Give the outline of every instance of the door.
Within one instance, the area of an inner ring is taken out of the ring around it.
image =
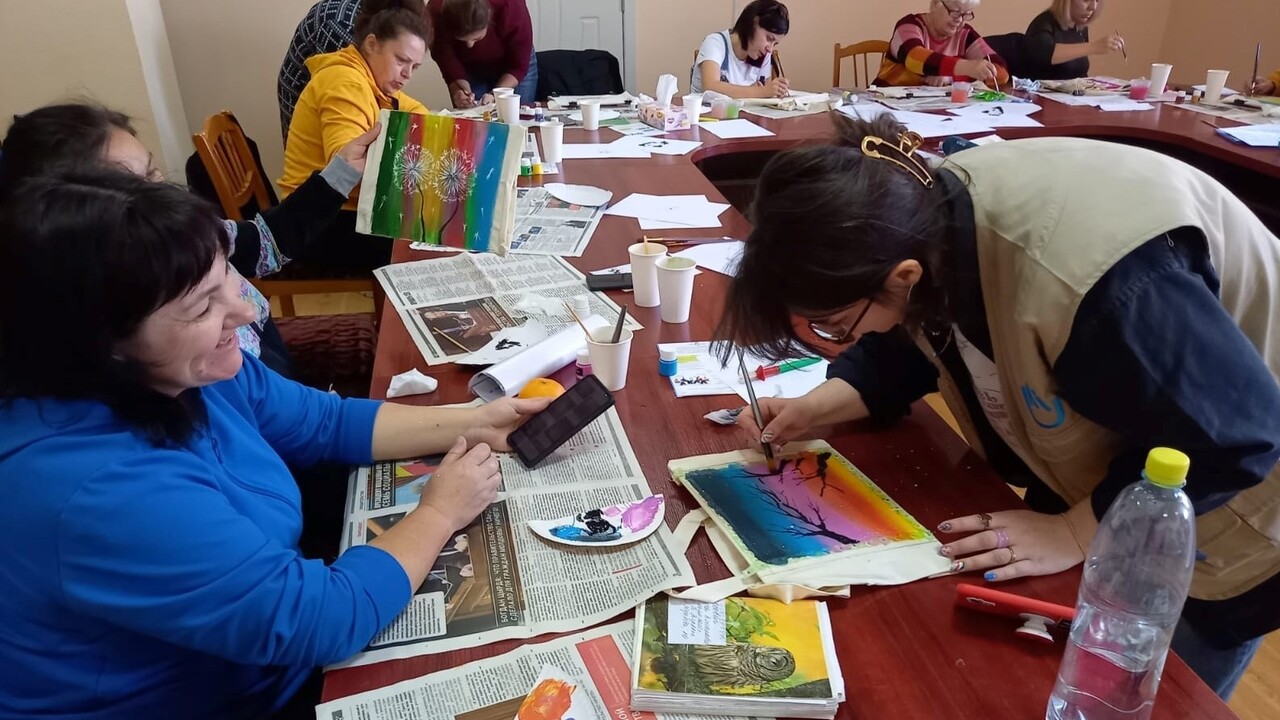
[[[624,0],[526,0],[533,23],[535,48],[539,50],[566,49],[575,50],[596,49],[608,51],[619,60],[623,78],[627,78],[628,59],[625,52],[624,11]]]

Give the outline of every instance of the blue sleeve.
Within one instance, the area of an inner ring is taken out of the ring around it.
[[[216,488],[199,460],[183,451],[157,450],[112,464],[90,477],[66,506],[57,529],[59,585],[65,602],[76,611],[126,629],[245,664],[315,666],[339,662],[358,652],[405,607],[412,595],[407,575],[391,555],[373,546],[354,547],[328,567],[322,561],[304,559],[297,551],[266,537],[257,524],[230,506],[225,495]]]
[[[1280,388],[1258,352],[1223,308],[1218,297],[1218,280],[1201,238],[1185,238],[1176,243],[1166,236],[1148,242],[1115,265],[1087,295],[1078,311],[1069,339],[1054,369],[1059,395],[1084,417],[1121,435],[1124,448],[1092,495],[1094,511],[1100,518],[1122,489],[1139,478],[1148,449],[1167,445],[1189,454],[1192,472],[1185,490],[1201,514],[1228,502],[1234,495],[1263,481],[1280,458]]]
[[[902,329],[897,329],[888,333],[868,333],[861,336],[858,341],[844,350],[830,365],[827,375],[829,379],[838,378],[846,382],[859,392],[872,420],[879,422],[897,420],[909,413],[911,404],[925,395],[937,390],[938,371]]]
[[[380,401],[341,398],[335,394],[323,392],[284,378],[264,366],[261,361],[246,354],[243,368],[236,378],[248,400],[262,436],[285,461],[295,466],[309,466],[321,461],[366,465],[372,462],[372,444],[374,420],[381,405]]]

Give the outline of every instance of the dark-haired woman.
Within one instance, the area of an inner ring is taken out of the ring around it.
[[[541,410],[545,402],[504,400],[467,410],[419,408],[339,397],[284,380],[236,347],[235,329],[254,318],[228,269],[225,227],[202,200],[177,187],[117,172],[38,178],[20,187],[0,212],[0,474],[7,488],[0,523],[23,541],[0,544],[0,666],[0,715],[8,717],[122,717],[259,718],[281,709],[315,671],[359,651],[400,612],[425,579],[439,551],[494,498],[501,474],[489,446],[500,447],[523,416]],[[354,547],[331,565],[301,557],[296,546],[302,523],[298,489],[284,463],[361,462],[449,451],[415,509],[367,546]]]
[[[788,81],[783,77],[771,77],[773,69],[772,54],[789,31],[789,12],[784,4],[775,0],[753,0],[741,12],[733,28],[708,35],[700,46],[693,68],[691,87],[694,93],[711,91],[734,98],[766,98],[785,97],[789,91]]]
[[[427,7],[435,33],[431,53],[448,87],[454,107],[461,109],[492,103],[494,89],[509,88],[521,97],[523,105],[536,102],[538,74],[531,18],[525,0],[429,0]]]
[[[834,361],[828,381],[800,400],[762,399],[765,427],[739,420],[755,440],[780,443],[803,437],[819,426],[862,418],[896,420],[922,395],[940,389],[969,442],[1006,478],[1028,486],[1026,501],[1034,509],[949,519],[938,530],[960,536],[942,548],[957,572],[979,571],[988,581],[1059,572],[1080,563],[1100,517],[1121,489],[1139,477],[1147,449],[1165,444],[1189,453],[1194,471],[1186,490],[1197,508],[1202,557],[1173,647],[1221,696],[1228,696],[1264,634],[1280,626],[1280,470],[1280,332],[1280,242],[1229,190],[1197,169],[1148,150],[1070,137],[1021,140],[960,152],[935,171],[914,150],[918,142],[893,121],[855,122],[838,118],[839,143],[781,154],[764,169],[754,203],[754,228],[729,294],[720,335],[780,359],[815,340],[793,329],[793,316],[806,317],[816,338],[850,346]]]
[[[335,52],[355,42],[354,28],[360,21],[360,15],[369,16],[390,8],[400,7],[426,15],[424,0],[320,0],[312,6],[296,28],[278,74],[277,98],[280,110],[282,135],[286,140],[296,104],[312,75],[305,62],[313,56]]]
[[[278,183],[285,199],[302,185],[311,174],[325,167],[342,146],[373,128],[383,108],[422,113],[428,108],[402,91],[424,59],[429,38],[428,24],[421,12],[398,6],[374,13],[361,13],[355,29],[357,41],[336,52],[314,56],[305,62],[312,75],[295,108],[284,155],[284,172]],[[358,204],[358,189],[351,193],[344,209],[321,240],[312,263],[338,273],[362,275],[390,262],[391,240],[355,234],[355,211]]]
[[[15,117],[3,141],[5,159],[0,168],[0,201],[27,181],[53,172],[107,166],[119,168],[149,179],[163,179],[146,147],[140,142],[128,115],[86,102],[46,106]],[[225,221],[232,248],[228,258],[235,271],[245,277],[263,277],[279,271],[289,260],[308,257],[317,238],[322,237],[361,177],[369,144],[377,135],[371,132],[358,136],[343,146],[323,169],[311,175],[302,185],[279,205],[244,222]],[[256,319],[237,329],[240,348],[258,357],[271,369],[287,377],[293,374],[289,354],[270,316],[269,302],[252,284],[240,278],[241,297],[255,307]]]

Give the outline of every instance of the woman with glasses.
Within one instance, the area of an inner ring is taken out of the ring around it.
[[[1006,63],[968,23],[975,15],[973,11],[981,0],[932,0],[929,12],[905,16],[897,23],[891,40],[889,53],[885,55],[878,76],[873,84],[883,86],[911,86],[924,84],[926,78],[949,77],[959,81],[978,80],[991,86],[1008,83],[1009,77]]]
[[[1023,54],[1028,75],[1036,79],[1063,80],[1089,76],[1090,65],[1089,56],[1124,51],[1125,39],[1115,32],[1092,43],[1089,39],[1089,25],[1099,16],[1102,0],[1054,0],[1050,8],[1033,19],[1026,30],[1023,46]]]
[[[1201,558],[1173,647],[1221,696],[1228,696],[1264,635],[1280,626],[1280,382],[1280,241],[1224,186],[1187,164],[1149,150],[1078,138],[1031,138],[966,150],[933,169],[916,151],[920,141],[887,116],[869,123],[836,116],[836,143],[781,153],[763,169],[755,198],[752,231],[726,301],[718,338],[747,346],[772,361],[832,350],[831,343],[851,343],[830,366],[828,381],[800,399],[761,398],[762,428],[745,412],[738,419],[752,442],[782,443],[812,437],[823,427],[851,420],[895,421],[925,394],[940,390],[972,448],[1009,482],[1025,486],[1029,509],[953,518],[937,528],[951,540],[941,550],[956,572],[980,571],[988,582],[1059,572],[1080,564],[1101,516],[1124,487],[1139,478],[1148,448],[1167,444],[1190,454],[1194,476],[1186,489],[1197,509]]]

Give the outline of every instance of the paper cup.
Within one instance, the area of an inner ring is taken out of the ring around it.
[[[492,93],[495,98],[496,99],[513,95],[515,92],[514,88],[501,87],[493,89]]]
[[[599,129],[600,104],[596,101],[581,101],[579,105],[582,117],[583,127],[587,131],[595,131]]]
[[[655,264],[661,307],[660,311],[662,322],[672,324],[681,324],[687,322],[690,314],[694,277],[696,273],[696,263],[689,258],[669,256],[659,259]]]
[[[545,163],[557,165],[562,161],[562,152],[564,125],[557,120],[543,123],[539,130],[542,146],[542,158]]]
[[[1171,71],[1173,65],[1161,63],[1153,63],[1151,67],[1149,95],[1154,99],[1158,99],[1165,91]]]
[[[520,106],[521,98],[517,95],[512,94],[502,97],[496,99],[499,118],[501,122],[512,125],[520,124]]]
[[[667,255],[666,247],[656,243],[637,243],[630,246],[628,250],[631,260],[634,302],[639,307],[659,307],[660,300],[656,267],[656,262]]]
[[[611,343],[614,326],[593,329],[587,340],[587,345],[593,373],[611,392],[623,389],[626,384],[633,333],[630,329],[623,328],[619,343]]]
[[[683,96],[683,106],[687,114],[691,126],[698,125],[701,112],[703,93],[691,93]]]
[[[1221,100],[1221,96],[1229,74],[1229,70],[1209,70],[1206,77],[1205,90],[1203,101],[1209,103],[1217,103]]]

